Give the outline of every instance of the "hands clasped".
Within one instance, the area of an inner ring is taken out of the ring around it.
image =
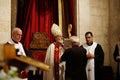
[[[93,59],[95,57],[93,53],[88,53],[87,56],[88,59]]]

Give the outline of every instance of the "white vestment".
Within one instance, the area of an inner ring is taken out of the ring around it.
[[[43,80],[55,80],[54,69],[54,52],[55,46],[53,42],[52,45],[51,43],[47,50],[46,54],[45,63],[49,65],[51,67],[51,71],[50,72],[44,71],[43,74]],[[60,63],[59,66],[59,80],[64,80],[64,79],[65,71],[64,73],[65,69],[64,71],[65,67],[65,63],[63,62],[64,63]],[[60,48],[59,49],[60,57],[61,57],[64,51],[62,47]]]
[[[14,44],[15,49],[18,49],[17,55],[21,55],[26,56],[24,49],[21,43],[20,42],[16,43],[11,39],[7,42],[10,44]],[[22,79],[17,79],[20,80],[29,80],[26,78]]]
[[[14,44],[16,50],[17,48],[19,51],[18,50],[17,55],[21,55],[26,56],[25,52],[21,43],[20,42],[16,43],[12,40],[12,39],[7,42],[10,44]]]
[[[88,59],[86,68],[87,80],[95,80],[95,75],[94,72],[95,74],[94,65],[94,59]],[[94,43],[90,46],[86,45],[88,44],[83,44],[83,47],[87,50],[87,54],[90,53],[94,54],[96,46],[97,46],[97,43],[96,42],[92,42]]]

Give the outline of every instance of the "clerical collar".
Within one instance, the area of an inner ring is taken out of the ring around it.
[[[13,42],[17,44],[19,43],[17,42],[16,41],[12,39]]]
[[[90,46],[94,43],[92,42],[86,44],[89,46]]]

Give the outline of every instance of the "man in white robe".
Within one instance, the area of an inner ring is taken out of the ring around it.
[[[49,65],[50,65],[51,69],[51,71],[49,72],[44,71],[43,74],[43,80],[64,80],[64,63],[60,63],[60,59],[64,51],[63,46],[62,48],[63,42],[62,32],[58,25],[54,24],[53,23],[51,30],[52,33],[55,39],[55,42],[51,43],[47,50],[46,54],[45,63]]]
[[[23,47],[22,43],[20,41],[22,37],[22,30],[19,28],[16,27],[12,30],[12,34],[11,39],[6,43],[9,44],[14,44],[14,46],[16,50],[16,55],[17,55],[20,56],[18,55],[26,56],[26,54]],[[21,75],[23,71],[27,71],[25,72],[28,73],[27,66],[28,65],[22,62],[17,60],[11,59],[12,60],[7,60],[8,67],[13,66],[17,67],[18,69],[18,73],[21,73]],[[23,79],[26,80],[27,80],[27,76]],[[21,78],[23,78],[22,75]],[[25,73],[24,75],[26,75]]]
[[[10,44],[14,44],[15,48],[17,51],[17,55],[21,55],[26,56],[25,52],[22,45],[20,41],[22,36],[22,30],[19,28],[14,28],[12,31],[12,38],[7,42]]]
[[[104,59],[104,53],[102,48],[101,45],[93,41],[93,36],[92,32],[86,32],[85,35],[86,43],[82,45],[87,51],[87,55],[86,55],[88,59],[86,69],[87,76],[87,80],[103,80],[102,67],[103,69]]]

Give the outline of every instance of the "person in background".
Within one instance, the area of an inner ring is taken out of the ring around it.
[[[79,38],[76,36],[71,36],[70,41],[71,39],[72,44],[72,48],[69,48],[66,50],[65,51],[61,58],[61,62],[64,61],[66,62],[65,79],[66,80],[87,80],[86,69],[87,59],[86,54],[86,50],[82,47],[80,47]]]
[[[114,59],[117,63],[117,69],[116,80],[120,80],[120,34],[119,36],[119,40],[116,45],[115,48],[113,55]]]
[[[86,69],[87,76],[87,80],[103,80],[103,75],[102,70],[104,63],[104,52],[100,44],[97,43],[93,41],[93,33],[91,32],[86,32],[85,35],[86,43],[85,43],[81,46],[87,50],[87,55],[86,55],[88,59]]]
[[[20,28],[16,27],[14,28],[13,28],[11,36],[11,39],[5,44],[14,44],[14,46],[16,50],[16,55],[18,56],[23,55],[21,56],[26,56],[26,55],[25,51],[21,42],[20,43],[22,36],[22,30]],[[18,73],[21,75],[22,72],[26,70],[26,72],[24,73],[27,73],[28,72],[27,67],[28,65],[22,62],[17,60],[11,59],[12,60],[7,60],[8,69],[10,66],[14,66],[18,68]],[[27,74],[25,74],[23,75],[26,77],[21,76],[19,77],[26,79],[27,78]]]
[[[62,32],[60,28],[57,24],[54,23],[52,26],[51,30],[53,37],[54,35],[55,41],[52,43],[51,43],[47,50],[45,59],[45,63],[49,65],[50,65],[51,69],[51,71],[49,72],[44,71],[43,74],[43,80],[64,80],[64,66],[65,64],[64,63],[60,63],[60,59],[64,51],[63,46],[63,39]]]
[[[13,44],[14,44],[15,48],[17,51],[17,55],[21,55],[26,56],[26,54],[24,50],[23,46],[20,41],[22,36],[22,30],[21,29],[16,27],[16,29],[15,27],[12,31],[12,35],[11,39],[6,43]]]

